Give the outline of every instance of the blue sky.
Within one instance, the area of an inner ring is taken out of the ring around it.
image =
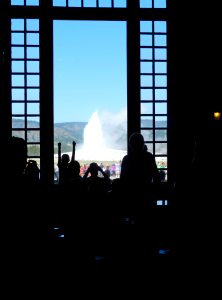
[[[54,21],[54,85],[54,122],[67,122],[82,121],[87,122],[95,111],[103,113],[112,116],[119,116],[126,110],[127,92],[127,75],[126,52],[126,22],[108,21]]]

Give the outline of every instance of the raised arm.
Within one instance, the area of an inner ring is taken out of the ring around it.
[[[58,145],[58,164],[57,162],[58,167],[60,167],[62,162],[61,153],[61,142],[59,142]]]
[[[103,176],[107,181],[111,181],[110,178],[103,170],[99,165],[98,167],[98,171],[102,173]]]
[[[72,143],[72,154],[71,161],[73,162],[75,159],[75,149],[76,143],[74,140]]]

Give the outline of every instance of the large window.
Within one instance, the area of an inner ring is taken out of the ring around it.
[[[155,154],[158,168],[165,170],[167,173],[167,21],[140,21],[140,99],[141,105],[140,109],[141,131],[145,139],[149,151]]]
[[[59,22],[67,22],[71,24],[78,22],[89,22],[103,24],[107,23],[122,24],[124,28],[124,35],[119,43],[111,46],[123,48],[124,58],[126,69],[123,75],[125,81],[119,91],[126,104],[126,115],[125,142],[133,131],[140,131],[144,136],[148,148],[155,156],[159,167],[169,173],[168,144],[168,50],[168,18],[166,0],[123,1],[119,0],[55,0],[51,1],[25,0],[11,0],[4,18],[5,36],[2,46],[10,49],[9,59],[5,61],[4,70],[8,70],[10,85],[10,89],[5,89],[4,100],[7,108],[8,99],[10,99],[10,113],[11,123],[10,134],[24,137],[28,144],[28,157],[38,160],[42,180],[53,183],[56,148],[54,132],[54,125],[57,121],[56,112],[58,108],[56,100],[59,93],[59,81],[56,75],[58,64],[54,59],[56,55],[55,43],[59,43],[56,36],[55,28]],[[78,111],[88,101],[78,100],[74,90],[75,98],[75,105],[69,109]],[[109,95],[118,74],[112,79],[108,80],[107,92]],[[105,86],[100,77],[98,84],[98,91]],[[104,106],[113,100],[104,95]],[[96,103],[92,99],[92,116],[96,109]],[[87,53],[87,48],[82,48],[85,53],[86,62],[91,53]],[[64,31],[69,37],[71,42],[75,37]],[[66,63],[71,65],[71,58],[67,57]],[[114,132],[110,132],[110,138],[114,138]],[[83,117],[83,121],[87,123],[89,119]],[[104,77],[109,74],[108,69]],[[66,51],[68,46],[63,46]],[[89,82],[85,85],[89,87]],[[6,125],[6,130],[10,130]]]
[[[11,19],[11,97],[12,135],[22,137],[27,141],[28,147],[28,154],[29,158],[36,159],[40,164],[40,58],[39,23],[39,19],[22,19]]]

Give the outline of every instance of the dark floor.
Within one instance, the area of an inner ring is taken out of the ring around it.
[[[202,256],[201,250],[198,256],[188,254],[187,249],[178,251],[177,247],[171,243],[169,247],[155,247],[151,251],[146,247],[136,247],[132,250],[123,247],[106,251],[99,251],[99,249],[92,251],[77,251],[75,245],[67,244],[64,234],[64,229],[58,225],[53,224],[48,227],[49,234],[48,239],[48,276],[51,288],[57,296],[58,291],[70,294],[68,298],[74,297],[87,299],[94,296],[102,299],[113,298],[159,299],[165,297],[170,297],[174,299],[181,299],[195,297],[199,297],[211,292],[211,299],[216,299],[214,295],[220,286],[215,271],[216,266],[215,261]],[[165,244],[158,243],[160,246]]]
[[[168,276],[173,267],[174,261],[173,249],[167,248],[155,249],[146,253],[146,248],[141,248],[127,249],[127,247],[113,248],[112,251],[97,249],[91,247],[91,251],[77,251],[74,245],[67,244],[64,233],[64,229],[60,226],[55,224],[49,226],[49,251],[48,262],[50,278],[54,278],[60,287],[63,279],[68,285],[69,280],[73,280],[71,284],[80,288],[84,282],[84,287],[81,293],[88,293],[93,288],[93,293],[101,293],[105,289],[106,297],[104,294],[104,299],[108,296],[116,297],[116,290],[128,297],[130,293],[142,294],[144,287],[154,289],[157,282],[163,286],[169,281]],[[159,292],[156,289],[156,294]]]

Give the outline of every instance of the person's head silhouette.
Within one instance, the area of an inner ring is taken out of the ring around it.
[[[64,153],[64,155],[63,153],[61,158],[62,160],[62,164],[65,165],[69,165],[67,164],[71,161],[70,160],[69,154]]]
[[[98,164],[94,162],[93,161],[90,165],[89,170],[91,174],[92,177],[97,177],[98,175],[99,167],[98,169]]]
[[[80,164],[78,161],[74,160],[72,162],[72,159],[69,163],[68,167],[71,172],[71,175],[75,177],[78,177],[80,174],[80,167],[81,169]]]
[[[134,132],[136,133],[131,134],[130,138],[129,139],[129,143],[130,149],[132,152],[136,152],[136,153],[144,151],[144,138],[142,134],[140,133]]]

